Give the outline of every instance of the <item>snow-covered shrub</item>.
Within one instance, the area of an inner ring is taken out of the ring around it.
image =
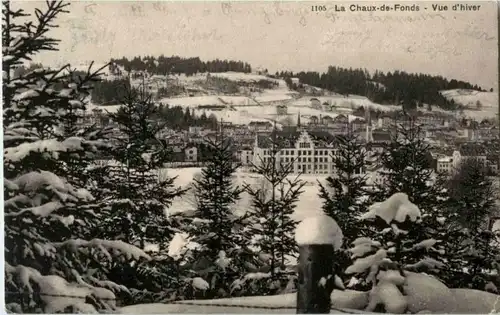
[[[419,208],[408,200],[408,196],[402,193],[396,193],[384,202],[376,203],[369,207],[369,211],[362,215],[359,219],[374,221],[382,230],[372,238],[362,237],[355,240],[351,249],[353,264],[346,269],[346,274],[354,275],[364,283],[371,286],[370,301],[367,310],[374,311],[381,307],[387,312],[396,313],[402,313],[406,312],[408,305],[404,288],[408,271],[427,271],[442,268],[443,263],[425,256],[425,252],[439,251],[439,241],[432,239],[414,243],[412,239],[406,239],[413,224],[418,226],[422,219],[422,215]],[[416,259],[417,263],[407,263]]]
[[[295,270],[289,269],[274,273],[274,278],[270,272],[253,272],[247,273],[232,282],[230,289],[230,296],[250,296],[275,295],[296,292],[298,279]],[[270,268],[263,268],[267,270]]]

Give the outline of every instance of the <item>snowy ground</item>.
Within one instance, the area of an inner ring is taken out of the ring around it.
[[[412,313],[428,313],[479,314],[498,314],[500,310],[500,296],[481,291],[464,289],[449,289],[425,275],[417,275],[406,285],[412,285],[410,290],[407,286],[409,308]],[[268,314],[272,313],[289,314],[295,313],[297,293],[291,293],[274,296],[263,296],[232,298],[212,300],[184,301],[173,304],[140,304],[121,308],[119,312],[125,314],[165,314],[194,313],[198,314],[209,313],[228,314],[232,313],[245,314],[253,313]],[[332,305],[331,313],[371,314],[362,310],[368,305],[368,292],[363,292],[348,290],[344,291],[334,290],[331,295]]]
[[[142,314],[195,313],[199,314],[206,313],[213,313],[226,314],[237,313],[254,314],[258,313],[265,314],[273,313],[290,314],[295,313],[296,303],[296,293],[273,296],[261,296],[232,298],[212,300],[192,301],[183,301],[176,304],[144,304],[129,306],[120,309],[120,313],[129,314]],[[359,313],[352,309],[358,307],[360,308],[367,303],[367,298],[365,294],[358,292],[349,290],[344,292],[336,290],[332,293],[333,309],[330,313]]]
[[[180,97],[174,98],[166,98],[160,99],[160,102],[174,106],[179,106],[186,107],[195,108],[201,105],[216,105],[223,106],[227,105],[232,106],[240,106],[257,105],[257,102],[248,97],[244,96],[236,96],[214,95],[210,95],[206,96]]]
[[[322,212],[322,202],[318,195],[319,191],[318,180],[324,184],[326,175],[301,175],[300,179],[306,182],[303,193],[298,201],[294,219],[301,220],[306,217]],[[194,176],[201,173],[201,168],[174,168],[170,169],[162,169],[160,172],[171,177],[178,176],[175,181],[175,185],[183,187],[190,187]],[[181,198],[176,199],[168,210],[170,214],[186,211],[193,210],[195,206],[192,190]],[[241,171],[236,172],[235,184],[243,185],[244,183],[254,185],[261,185],[261,180],[258,174]],[[235,207],[236,213],[243,213],[249,209],[250,201],[248,194],[243,193],[241,198]],[[291,180],[296,176],[290,176]]]
[[[249,73],[231,72],[225,72],[221,73],[210,73],[211,76],[223,78],[230,80],[235,81],[254,82],[262,80],[265,80],[273,82],[277,82],[279,85],[279,87],[285,87],[286,89],[286,82],[283,80],[270,78],[264,75],[253,74]]]
[[[213,114],[219,118],[235,123],[246,124],[254,120],[276,120],[276,110],[275,105],[269,105],[257,106],[267,102],[281,102],[289,106],[289,117],[296,116],[299,111],[304,115],[327,115],[334,116],[341,113],[346,114],[360,106],[387,112],[401,109],[400,106],[376,104],[364,96],[354,95],[345,96],[341,95],[334,95],[317,97],[322,104],[326,102],[336,106],[337,110],[333,113],[324,112],[310,108],[310,103],[311,96],[305,96],[297,99],[298,92],[290,90],[284,80],[270,78],[263,75],[234,72],[227,72],[223,73],[210,73],[211,76],[224,78],[232,81],[255,82],[261,80],[266,80],[279,83],[275,89],[265,89],[261,92],[256,92],[248,96],[209,95],[205,96],[163,98],[161,102],[184,107],[195,108],[200,105],[223,105],[234,108],[233,110],[219,111],[206,111],[207,114]],[[469,108],[463,111],[465,116],[477,119],[492,118],[497,117],[498,111],[498,93],[492,92],[482,92],[459,89],[440,91],[444,96]],[[202,73],[191,76],[180,75],[174,76],[179,84],[188,85],[206,78],[207,73]],[[96,108],[103,108],[108,111],[113,112],[117,110],[119,106],[98,106],[90,104],[89,110]],[[482,107],[480,111],[476,109],[476,101],[481,101]],[[451,113],[433,106],[433,111]],[[248,108],[252,105],[256,107]]]
[[[499,104],[498,101],[498,93],[494,92],[480,92],[471,90],[457,89],[449,90],[441,91],[442,95],[449,99],[453,99],[456,103],[461,104],[467,107],[469,109],[464,110],[464,115],[473,118],[478,119],[493,118],[497,117]],[[480,110],[476,110],[476,102],[479,101],[482,105]]]

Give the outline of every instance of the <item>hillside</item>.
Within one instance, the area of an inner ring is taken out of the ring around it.
[[[498,93],[492,92],[486,92],[464,89],[455,89],[442,91],[441,94],[448,99],[453,101],[458,104],[462,105],[464,108],[464,115],[477,119],[493,118],[497,117],[499,104]]]
[[[246,124],[252,121],[276,121],[282,125],[294,124],[300,112],[302,122],[307,122],[310,116],[326,115],[333,117],[342,114],[349,114],[360,107],[369,108],[376,111],[391,111],[398,110],[402,107],[416,107],[425,112],[429,106],[436,112],[450,112],[458,111],[466,117],[477,119],[496,117],[498,105],[498,97],[497,93],[474,90],[480,88],[464,82],[425,75],[417,75],[397,72],[385,74],[377,72],[372,76],[366,71],[330,67],[329,72],[320,75],[314,72],[302,72],[295,74],[287,72],[279,73],[280,77],[258,74],[232,71],[207,73],[181,73],[166,75],[154,74],[148,79],[157,91],[159,101],[164,104],[191,108],[197,114],[215,115],[219,119],[238,124]],[[110,106],[117,103],[112,94],[116,94],[117,86],[129,84],[119,79],[116,83],[98,83],[92,99]],[[311,108],[311,97],[317,98],[321,104],[329,104],[333,106],[333,111],[327,111]],[[278,115],[276,105],[287,105],[287,113]],[[299,85],[290,83],[290,75],[295,75],[301,80]],[[106,71],[106,78],[117,80],[112,71]],[[142,78],[136,78],[131,81],[134,86],[142,84]],[[115,71],[125,71],[123,67],[117,65]],[[463,86],[469,88],[447,89],[454,86]],[[115,110],[115,107],[107,107],[108,110]],[[77,68],[83,70],[83,65]]]

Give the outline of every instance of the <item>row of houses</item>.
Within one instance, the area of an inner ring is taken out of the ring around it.
[[[490,171],[493,174],[498,174],[500,163],[500,151],[496,150],[489,150],[485,144],[477,143],[466,143],[454,149],[445,149],[438,152],[432,152],[434,165],[436,172],[451,175],[460,165],[460,164],[467,160],[473,160],[477,161]]]

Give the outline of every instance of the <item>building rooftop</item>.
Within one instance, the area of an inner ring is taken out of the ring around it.
[[[290,148],[294,147],[296,142],[300,136],[301,132],[294,130],[287,130],[283,131],[274,131],[268,135],[257,135],[257,146],[261,148],[270,148],[274,139],[277,146],[281,148]],[[334,135],[326,131],[322,130],[311,130],[307,132],[317,147],[325,147],[334,146],[337,142],[339,137],[343,137],[340,135]]]
[[[478,144],[470,143],[466,143],[459,147],[458,151],[459,151],[462,156],[479,156],[486,155],[486,151],[485,146]]]

